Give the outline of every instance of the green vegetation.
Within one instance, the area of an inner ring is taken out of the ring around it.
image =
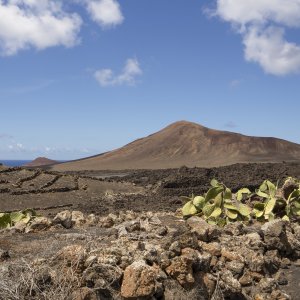
[[[182,213],[185,218],[195,215],[203,216],[208,223],[223,226],[231,222],[240,221],[246,222],[255,219],[259,221],[270,221],[276,218],[281,218],[288,221],[299,216],[300,216],[300,183],[296,179],[289,177],[281,188],[266,179],[253,194],[248,188],[243,188],[234,193],[227,187],[223,184],[214,179],[211,182],[211,187],[205,195],[199,196],[183,197],[187,202],[182,209]]]
[[[27,224],[35,217],[36,217],[36,213],[34,210],[30,209],[28,209],[21,211],[17,212],[5,213],[0,213],[0,229],[8,228],[13,226],[17,223],[21,221]]]

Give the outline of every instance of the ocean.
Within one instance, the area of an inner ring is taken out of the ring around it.
[[[1,160],[0,158],[0,163],[1,163],[6,166],[12,167],[16,167],[21,166],[30,162],[32,161],[30,160]]]

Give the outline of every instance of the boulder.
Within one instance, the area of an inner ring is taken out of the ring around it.
[[[155,294],[157,286],[156,283],[156,272],[154,268],[148,265],[142,260],[136,261],[125,269],[123,280],[121,288],[121,296],[126,299],[130,299],[151,298]]]
[[[272,250],[279,250],[280,252],[289,253],[291,252],[291,247],[288,240],[286,229],[286,222],[280,219],[276,219],[276,220],[268,222],[265,223],[261,228],[262,231],[264,236],[264,241],[266,244],[267,249]]]

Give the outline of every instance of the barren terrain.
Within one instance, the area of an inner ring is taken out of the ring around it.
[[[22,224],[0,231],[0,300],[41,300],[153,299],[177,300],[194,299],[278,299],[297,299],[300,279],[300,222],[286,223],[278,219],[266,226],[258,223],[244,224],[238,223],[219,228],[208,224],[200,218],[194,217],[185,222],[177,209],[182,207],[181,195],[199,194],[207,191],[211,179],[215,178],[230,186],[234,192],[245,185],[254,191],[266,177],[275,182],[291,176],[300,178],[300,165],[295,163],[275,164],[239,164],[217,168],[186,168],[159,170],[95,171],[60,173],[38,169],[0,168],[0,211],[15,211],[33,207],[41,215],[26,226]]]
[[[107,170],[142,169],[155,169],[178,168],[184,165],[190,167],[213,167],[226,165],[230,165],[235,163],[264,162],[300,161],[300,145],[283,140],[274,138],[260,137],[252,137],[230,132],[214,130],[202,126],[198,124],[184,121],[180,121],[170,125],[162,130],[147,137],[139,139],[121,148],[100,155],[55,165],[52,169],[58,171]]]

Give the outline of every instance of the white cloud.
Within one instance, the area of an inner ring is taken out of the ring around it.
[[[295,27],[300,27],[300,1],[298,0],[227,0],[217,0],[217,9],[216,13],[223,19],[227,21],[236,23],[240,25],[244,25],[256,23],[264,24],[270,22],[274,22],[288,26]]]
[[[115,0],[94,0],[90,1],[87,1],[87,9],[92,19],[96,22],[102,27],[104,28],[118,25],[122,23],[124,19],[119,3]]]
[[[16,143],[8,145],[8,147],[9,151],[14,152],[25,152],[26,150],[23,144],[19,143]]]
[[[278,75],[285,75],[289,73],[296,73],[300,71],[300,46],[293,43],[287,42],[284,38],[284,29],[276,27],[269,27],[262,31],[252,26],[244,37],[245,53],[246,60],[259,63],[267,73]]]
[[[94,73],[94,76],[100,85],[104,87],[111,86],[124,85],[135,85],[136,81],[136,77],[142,75],[142,71],[139,64],[138,60],[134,58],[129,58],[126,62],[124,67],[122,71],[119,75],[115,75],[112,69],[103,69],[99,70]]]
[[[83,21],[78,13],[70,12],[66,11],[62,1],[54,0],[0,0],[0,54],[7,56],[16,54],[21,50],[33,48],[40,50],[56,46],[72,47],[76,45],[80,42],[79,34]],[[73,0],[73,2],[85,6],[88,11],[91,18],[103,28],[111,27],[121,24],[124,20],[119,3],[115,0]]]
[[[217,0],[217,7],[214,14],[226,21],[230,22],[238,31],[242,35],[245,48],[244,52],[246,60],[258,63],[264,70],[267,73],[275,75],[286,75],[292,73],[296,73],[300,72],[300,45],[287,41],[284,36],[286,27],[295,28],[300,28],[300,0]]]
[[[13,55],[21,50],[33,47],[39,50],[55,46],[61,46],[70,47],[78,44],[78,35],[82,22],[81,18],[78,14],[65,12],[59,2],[52,0],[10,0],[6,1],[0,0],[0,48],[3,55]]]

